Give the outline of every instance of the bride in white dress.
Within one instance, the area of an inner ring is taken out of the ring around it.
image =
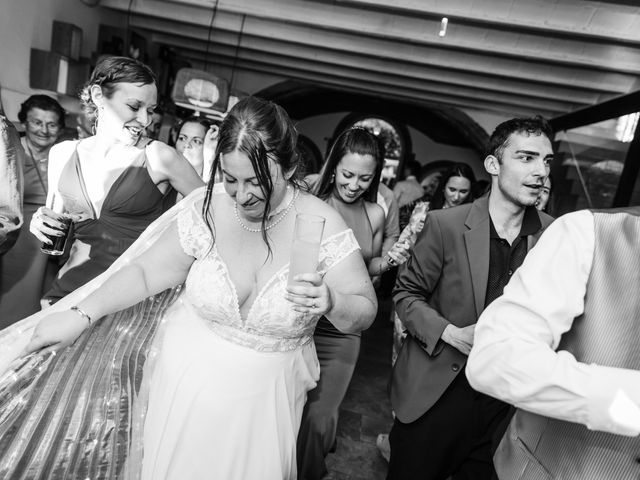
[[[377,310],[375,295],[355,239],[337,212],[323,202],[298,188],[294,180],[297,165],[295,129],[283,109],[272,103],[249,97],[236,105],[222,123],[212,176],[220,167],[224,189],[212,186],[193,192],[168,217],[171,221],[158,239],[143,248],[134,246],[127,260],[118,262],[89,288],[62,301],[38,322],[27,351],[59,351],[74,342],[91,324],[116,320],[110,315],[166,289],[186,282],[181,294],[164,315],[145,365],[140,397],[149,401],[133,407],[133,416],[141,419],[142,431],[131,433],[132,451],[136,449],[136,438],[143,437],[141,476],[146,479],[296,479],[296,438],[307,392],[315,386],[319,372],[312,336],[316,321],[324,314],[340,331],[353,332],[368,328]],[[310,213],[326,217],[318,271],[300,275],[303,285],[286,287],[296,213]],[[127,478],[140,475],[140,452],[127,458]]]

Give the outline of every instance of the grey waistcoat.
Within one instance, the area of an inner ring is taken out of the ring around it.
[[[575,319],[571,330],[563,336],[558,349],[571,352],[579,362],[629,369],[640,370],[640,206],[605,212],[594,212],[595,246],[593,262],[587,285],[584,314]],[[518,410],[502,440],[494,459],[500,480],[522,479],[613,480],[640,479],[640,439],[588,430],[584,425],[558,420]]]

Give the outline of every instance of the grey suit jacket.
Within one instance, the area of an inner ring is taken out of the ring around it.
[[[490,219],[488,209],[488,197],[484,196],[472,203],[449,209],[430,212],[410,258],[406,265],[399,273],[394,292],[394,300],[398,314],[408,332],[393,369],[390,387],[390,393],[392,406],[399,420],[405,423],[414,421],[424,414],[440,397],[456,376],[463,371],[467,356],[445,343],[440,338],[446,326],[451,323],[458,327],[464,327],[475,324],[484,307],[489,268],[490,242]],[[552,221],[552,217],[539,212],[542,228],[528,239],[528,249],[532,248],[542,232]]]

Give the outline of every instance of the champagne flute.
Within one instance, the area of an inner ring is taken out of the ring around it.
[[[299,213],[296,217],[292,247],[289,268],[288,285],[298,285],[302,283],[292,280],[296,275],[304,273],[312,273],[316,272],[319,260],[319,253],[325,221],[325,218],[317,215]]]

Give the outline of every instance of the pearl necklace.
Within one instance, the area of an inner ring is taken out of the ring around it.
[[[264,227],[264,232],[273,228],[283,220],[287,215],[293,206],[299,194],[299,190],[295,189],[294,195],[283,212],[279,218],[272,223]],[[234,204],[234,210],[235,216],[237,220],[241,227],[247,231],[254,233],[258,233],[263,231],[263,228],[252,228],[244,224],[239,215],[237,201]]]

